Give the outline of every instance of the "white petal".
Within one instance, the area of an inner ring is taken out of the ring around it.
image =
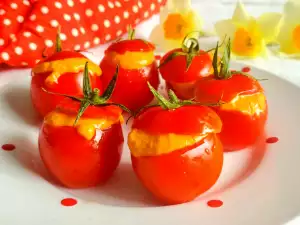
[[[250,19],[248,14],[246,10],[245,9],[244,4],[239,0],[238,0],[236,6],[235,10],[233,14],[232,19],[233,21],[241,24],[246,23],[250,20],[248,19]]]
[[[157,45],[159,45],[164,36],[163,31],[162,25],[159,25],[155,27],[154,28],[151,33],[149,39],[151,42]]]
[[[299,52],[294,44],[293,37],[293,32],[295,28],[295,25],[287,22],[288,21],[283,21],[283,25],[282,25],[279,33],[277,39],[280,45],[280,51],[284,52],[288,54],[292,54],[298,52]]]
[[[274,42],[279,32],[282,16],[280,13],[271,12],[269,13],[265,13],[260,16],[257,20],[258,23],[260,27],[260,29],[267,44],[271,42]]]

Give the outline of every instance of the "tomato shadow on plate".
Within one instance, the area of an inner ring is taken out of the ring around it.
[[[7,89],[5,93],[4,94],[4,98],[8,105],[10,110],[18,117],[27,124],[31,126],[37,126],[41,124],[41,120],[38,115],[35,111],[33,107],[31,102],[30,93],[29,89],[21,86],[16,86],[12,89]]]
[[[14,139],[13,137],[14,143],[17,147],[15,151],[14,158],[19,165],[31,173],[39,177],[53,185],[58,185],[58,184],[52,177],[44,165],[40,157],[37,145],[36,145],[29,140],[23,137],[15,137]]]
[[[236,186],[248,178],[258,169],[262,162],[264,158],[267,149],[266,138],[266,133],[261,136],[255,145],[249,148],[238,151],[230,152],[224,152],[225,156],[224,165],[222,173],[219,179],[214,187],[208,193],[203,196],[200,196],[199,200],[203,197],[208,198],[212,197],[215,195],[219,195],[227,190]]]
[[[70,193],[74,196],[89,202],[97,203],[101,205],[113,206],[118,207],[156,207],[160,205],[155,199],[140,183],[135,175],[130,163],[121,163],[113,175],[108,182],[102,185],[96,187],[85,189],[76,189],[78,190],[62,188],[66,191]]]

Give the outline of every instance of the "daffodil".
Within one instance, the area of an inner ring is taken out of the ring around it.
[[[267,54],[266,45],[275,41],[279,30],[281,18],[281,13],[266,13],[257,18],[250,16],[245,9],[244,5],[239,1],[238,1],[232,18],[220,21],[215,24],[215,29],[220,39],[224,39],[226,37],[232,39],[232,47],[231,51],[234,56],[244,57],[248,57],[253,58],[259,56],[266,56]]]
[[[289,55],[300,56],[300,1],[298,0],[288,0],[285,5],[284,7],[281,28],[277,38],[278,42],[280,45],[280,52],[284,53]]]
[[[161,11],[160,16],[160,23],[153,29],[149,39],[155,44],[158,45],[161,49],[167,51],[176,48],[181,47],[183,41],[186,36],[192,32],[197,31],[201,32],[202,25],[202,21],[198,14],[192,9],[191,4],[191,0],[168,0],[168,3],[165,8]],[[200,35],[195,32],[192,35],[196,37]]]

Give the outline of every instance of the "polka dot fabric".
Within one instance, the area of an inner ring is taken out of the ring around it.
[[[42,57],[42,53],[48,54],[54,51],[56,33],[59,25],[61,26],[61,36],[63,48],[78,51],[87,49],[110,41],[117,38],[125,33],[128,25],[134,26],[159,12],[160,8],[166,3],[166,0],[2,0],[0,3],[0,64],[4,63],[14,67],[33,67]]]

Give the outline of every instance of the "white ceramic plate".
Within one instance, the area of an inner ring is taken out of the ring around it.
[[[81,225],[85,224],[92,225],[184,225],[275,225],[284,224],[293,219],[300,211],[300,182],[298,172],[300,168],[300,144],[299,140],[300,108],[298,101],[300,94],[299,88],[264,71],[252,68],[252,74],[258,78],[268,78],[263,83],[269,103],[269,120],[267,126],[266,137],[262,137],[260,143],[252,149],[246,149],[238,152],[226,153],[224,167],[220,178],[216,185],[207,193],[190,203],[180,205],[160,207],[153,199],[151,195],[140,185],[131,168],[128,148],[125,147],[121,164],[111,180],[105,186],[83,190],[69,190],[54,184],[39,158],[37,143],[39,122],[32,108],[29,96],[30,70],[7,70],[0,72],[0,147],[4,144],[13,144],[16,148],[12,151],[5,151],[0,149],[0,225]],[[60,204],[63,198],[73,198],[77,200],[77,204],[71,207],[66,207]],[[209,200],[220,200],[224,204],[220,207],[214,208],[207,205]],[[272,136],[279,137],[279,142],[271,144],[266,143],[266,138]],[[241,64],[234,64],[233,68],[242,68]],[[125,126],[124,132],[125,138],[129,129]]]

